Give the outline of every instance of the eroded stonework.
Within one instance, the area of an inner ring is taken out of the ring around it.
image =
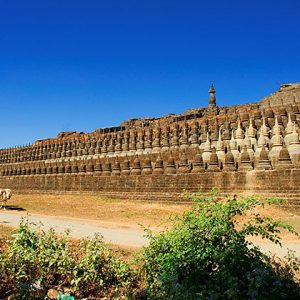
[[[261,102],[261,106],[262,108],[271,107],[282,106],[291,105],[295,105],[300,103],[300,83],[296,83],[294,84],[282,84],[279,89],[278,91],[267,97],[263,98]]]

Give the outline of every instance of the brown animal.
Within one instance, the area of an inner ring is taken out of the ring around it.
[[[2,197],[2,203],[0,207],[0,208],[4,208],[5,211],[7,205],[7,201],[11,198],[12,193],[10,189],[0,189],[0,197]]]

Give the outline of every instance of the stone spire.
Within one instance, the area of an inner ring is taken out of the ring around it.
[[[129,150],[129,144],[130,138],[130,134],[128,130],[126,130],[124,134],[123,142],[122,147],[122,153],[123,155],[127,155],[127,154]]]
[[[155,138],[152,144],[152,153],[158,153],[160,151],[161,143],[161,129],[159,125],[160,124],[157,124],[155,130]]]
[[[218,172],[220,171],[219,164],[219,162],[218,157],[216,153],[216,149],[214,148],[213,147],[209,162],[208,166],[207,171]]]
[[[236,130],[235,131],[235,137],[238,148],[242,148],[244,144],[244,131],[241,126],[241,122],[239,118],[238,117],[237,123],[238,121],[238,126]]]
[[[137,143],[137,150],[136,154],[141,155],[142,155],[144,151],[144,147],[145,133],[143,129],[138,136],[139,138],[139,139]]]
[[[165,170],[165,174],[169,175],[172,174],[176,174],[177,172],[176,166],[174,158],[171,153],[169,158],[168,159]]]
[[[201,126],[201,134],[200,139],[201,143],[200,145],[200,149],[204,149],[204,145],[206,141],[208,133],[208,121],[206,117],[204,118],[204,122]]]
[[[162,143],[162,151],[168,151],[170,147],[170,127],[168,126],[166,126],[164,131]]]
[[[121,172],[121,168],[119,160],[118,161],[118,156],[117,156],[114,162],[114,163],[111,174],[113,176],[120,176]]]
[[[141,174],[144,175],[148,175],[152,174],[152,166],[151,161],[149,157],[150,156],[146,156]]]
[[[130,173],[130,162],[127,157],[127,156],[126,154],[125,160],[123,162],[122,168],[121,175],[129,175]]]
[[[186,121],[185,121],[182,128],[182,135],[180,141],[180,147],[178,148],[182,149],[185,149],[189,147],[189,127]]]
[[[117,143],[116,141],[115,149],[115,153],[116,155],[120,155],[122,152],[122,134],[118,133],[116,139]],[[96,151],[95,152],[96,154]]]
[[[240,155],[240,153],[237,148],[237,144],[235,139],[233,131],[232,130],[231,139],[229,142],[229,144],[230,148],[235,160],[238,160]]]
[[[272,129],[272,138],[275,134],[276,135],[281,135],[282,133],[281,134],[281,129],[278,122],[278,117],[276,114],[275,119],[275,124]],[[272,143],[272,139],[271,137],[271,145]]]
[[[236,171],[236,169],[234,157],[231,151],[230,146],[228,146],[228,150],[226,154],[225,155],[225,159],[223,167],[224,171]]]
[[[102,165],[100,159],[98,158],[96,162],[94,170],[97,175],[101,175],[102,173]]]
[[[222,139],[222,133],[220,128],[219,131],[219,137],[217,142],[216,143],[216,153],[220,162],[224,163],[225,156],[224,147],[224,143]]]
[[[244,146],[241,155],[240,159],[240,163],[238,167],[238,170],[241,171],[248,171],[253,170],[253,165],[252,167],[250,156],[247,150],[247,148],[245,144]]]
[[[192,171],[190,172],[195,173],[204,172],[204,166],[203,162],[202,155],[199,150],[198,148],[198,153],[197,153],[193,162],[192,163]]]
[[[161,157],[160,153],[160,151],[156,160],[153,172],[154,175],[160,175],[164,173],[164,166],[163,161]]]
[[[148,154],[152,152],[152,130],[150,126],[149,126],[146,133],[145,144],[144,143],[145,149],[145,153],[149,153]]]
[[[199,146],[199,124],[196,119],[196,116],[194,116],[194,120],[192,124],[191,131],[191,147],[193,147],[198,148]]]
[[[77,174],[79,172],[78,163],[77,165],[77,160],[74,160],[73,164],[72,165],[71,172],[75,174]],[[47,173],[48,175],[49,173],[49,167],[51,166],[49,166],[46,171]],[[52,167],[51,168],[52,170]]]
[[[178,173],[189,173],[190,171],[190,170],[187,157],[185,152],[184,151],[180,158],[180,161],[178,167]]]
[[[274,132],[276,132],[272,137],[270,142],[271,142],[272,147],[268,155],[271,162],[272,162],[272,166],[274,166],[277,164],[280,151],[281,151],[283,142],[284,140],[281,134],[278,134],[279,130],[276,130],[275,128]],[[276,118],[274,127],[276,126],[277,118]]]
[[[289,146],[292,133],[293,133],[294,126],[292,121],[291,119],[291,115],[289,112],[288,116],[288,120],[285,130],[286,136],[285,134],[284,140],[287,146]]]
[[[253,127],[253,122],[251,116],[249,120],[248,135],[248,139],[249,137],[251,144],[251,148],[252,146],[253,150],[255,150],[257,146],[257,138],[256,140],[257,129]]]
[[[248,154],[249,154],[251,162],[252,161],[254,160],[254,152],[252,148],[251,141],[248,135],[248,130],[246,127],[246,130],[244,142],[244,146],[246,146]]]
[[[178,123],[175,123],[173,130],[173,132],[171,142],[171,148],[174,149],[178,149],[180,144],[179,141],[179,127]]]
[[[260,134],[258,140],[257,147],[255,151],[255,156],[258,161],[260,154],[260,153],[262,149],[262,147],[267,145],[267,141],[266,138],[263,133],[263,129],[261,125],[260,132]]]
[[[210,160],[211,152],[212,152],[210,138],[209,140],[209,136],[207,133],[207,139],[204,145],[204,150],[202,154],[203,162],[206,164],[208,164]]]
[[[87,168],[87,173],[91,173],[90,174],[94,172],[94,164],[92,159],[88,159]]]
[[[107,159],[109,158],[107,158],[105,163],[103,167],[102,176],[111,176],[111,170],[112,172],[111,168],[111,164],[109,160]]]
[[[286,147],[285,143],[284,142],[282,148],[279,153],[278,162],[276,166],[276,168],[281,170],[286,169],[292,169],[293,167],[292,161],[291,160],[290,155]]]
[[[141,175],[141,164],[138,156],[137,154],[133,162],[133,166],[131,170],[131,173],[129,174],[134,175]]]
[[[269,133],[270,129],[267,125],[266,123],[266,119],[264,116],[263,121],[263,123],[261,127],[262,131],[261,132],[266,139],[268,143],[269,141]]]
[[[230,128],[227,116],[226,117],[223,128],[222,136],[223,140],[225,140],[229,141],[231,137],[230,132]]]
[[[267,151],[266,150],[264,144],[260,152],[258,164],[257,163],[256,169],[261,170],[268,170],[272,169],[270,160],[269,160]]]
[[[215,116],[214,120],[214,124],[212,132],[211,130],[211,135],[210,137],[212,142],[212,146],[216,146],[216,141],[218,140],[219,134],[219,126],[217,118]]]
[[[215,108],[216,106],[216,99],[215,94],[216,92],[214,87],[212,83],[211,86],[209,90],[209,101],[208,108]]]
[[[299,135],[296,129],[296,125],[294,121],[293,131],[290,135],[288,150],[291,157],[293,163],[298,165],[300,161],[300,146]]]

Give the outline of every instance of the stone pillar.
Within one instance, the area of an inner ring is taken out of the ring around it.
[[[209,101],[208,108],[215,108],[216,106],[216,98],[215,94],[216,92],[214,87],[212,83],[211,86],[209,90]]]

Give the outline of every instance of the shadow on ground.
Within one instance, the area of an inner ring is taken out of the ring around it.
[[[25,211],[27,210],[23,208],[18,206],[6,206],[6,210],[15,211]]]

